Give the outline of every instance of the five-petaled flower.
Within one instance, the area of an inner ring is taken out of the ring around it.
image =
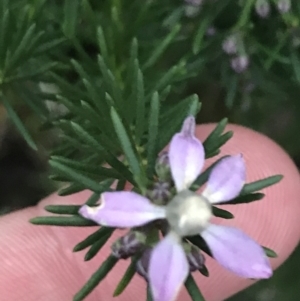
[[[173,136],[169,149],[169,156],[171,172],[177,193],[166,206],[160,206],[153,204],[148,198],[131,191],[106,192],[101,195],[101,205],[92,208],[85,205],[79,210],[81,215],[96,222],[101,225],[120,228],[138,227],[160,219],[166,219],[170,229],[169,233],[153,248],[149,263],[148,278],[154,301],[171,301],[175,300],[179,290],[189,274],[189,264],[182,245],[182,238],[188,236],[201,235],[207,244],[214,259],[227,269],[245,278],[269,278],[272,273],[271,267],[262,247],[237,228],[209,223],[212,216],[212,204],[221,204],[238,196],[245,182],[245,164],[241,155],[231,156],[225,158],[216,165],[210,175],[206,187],[201,195],[189,190],[189,188],[198,176],[204,164],[205,156],[203,145],[195,136],[195,118],[190,116],[186,118],[181,131]]]

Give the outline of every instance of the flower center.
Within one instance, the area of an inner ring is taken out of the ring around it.
[[[172,230],[182,237],[196,235],[205,229],[208,223],[212,216],[212,211],[211,206],[207,199],[200,195],[188,190],[184,190],[176,195],[168,204],[166,207],[166,217],[169,224]]]

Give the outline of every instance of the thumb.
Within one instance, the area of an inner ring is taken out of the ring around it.
[[[36,301],[41,300],[45,301],[72,300],[74,295],[106,258],[110,251],[110,242],[105,246],[94,259],[89,262],[83,262],[84,252],[72,253],[73,246],[93,232],[96,228],[69,228],[42,226],[34,226],[28,223],[29,218],[44,214],[43,207],[49,204],[83,204],[89,195],[88,190],[74,195],[62,198],[56,195],[52,195],[37,206],[4,216],[0,220],[0,253],[2,270],[0,274],[0,296],[5,296],[5,301],[17,301],[21,300]],[[280,265],[289,255],[299,241],[300,235],[300,230],[297,226],[300,212],[299,195],[300,197],[299,173],[291,160],[282,149],[269,139],[257,133],[239,126],[231,125],[227,128],[233,130],[235,134],[233,139],[223,147],[221,155],[243,153],[246,162],[248,182],[276,174],[284,174],[284,179],[278,184],[263,191],[267,195],[262,201],[253,203],[249,205],[228,205],[228,209],[235,215],[235,220],[218,220],[219,223],[239,227],[261,244],[272,248],[278,253],[279,257],[271,261],[274,268]],[[194,274],[199,286],[207,301],[218,301],[223,300],[254,282],[239,278],[222,268],[212,258],[206,258],[211,277],[205,278],[198,273]],[[116,298],[112,298],[112,293],[128,265],[128,261],[120,261],[114,269],[108,276],[85,300],[90,301],[101,301],[114,300],[118,301],[145,300],[145,282],[137,275],[122,295]],[[197,128],[197,135],[202,141],[210,132],[215,125],[204,125]],[[186,291],[182,290],[178,301],[189,300]],[[114,235],[109,242],[113,241],[122,234],[116,230]]]

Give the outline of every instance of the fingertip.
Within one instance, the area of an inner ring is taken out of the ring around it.
[[[233,138],[228,141],[222,148],[220,155],[206,162],[210,164],[221,156],[242,153],[246,162],[247,174],[247,183],[267,177],[280,174],[284,176],[282,180],[277,184],[261,190],[266,196],[261,200],[250,204],[230,205],[221,206],[234,214],[235,218],[231,220],[215,219],[218,224],[231,225],[241,229],[262,245],[269,247],[275,250],[279,258],[270,259],[274,269],[284,262],[299,243],[300,235],[300,228],[296,226],[298,222],[300,214],[300,204],[299,200],[300,192],[300,179],[299,172],[293,161],[281,147],[269,138],[259,133],[247,128],[237,125],[230,124],[225,128],[234,132]],[[254,283],[253,281],[241,279],[223,269],[211,258],[207,258],[207,265],[212,276],[208,278],[204,278],[200,275],[196,275],[197,280],[204,293],[205,297],[210,301],[215,301],[227,298],[238,291]],[[196,133],[202,142],[215,127],[215,124],[206,124],[197,127]],[[217,286],[219,290],[210,289]]]
[[[47,301],[70,300],[106,258],[110,252],[110,244],[123,233],[117,231],[108,243],[94,259],[89,262],[82,260],[86,251],[73,254],[72,250],[75,245],[93,232],[96,228],[67,228],[29,225],[28,220],[34,216],[49,215],[43,208],[50,204],[83,204],[92,192],[85,191],[68,197],[60,197],[53,195],[43,201],[36,207],[26,209],[6,216],[0,219],[0,256],[4,258],[0,275],[0,295],[8,296],[8,300],[24,300],[25,295],[28,301],[40,300]],[[281,147],[265,136],[243,127],[235,125],[230,125],[225,129],[234,131],[234,136],[222,149],[221,155],[243,153],[247,169],[247,182],[253,181],[276,174],[283,174],[285,178],[279,183],[262,191],[267,195],[263,200],[250,204],[224,207],[235,214],[234,220],[216,220],[220,224],[233,225],[240,228],[260,243],[273,249],[278,253],[279,257],[270,261],[275,269],[287,258],[299,241],[300,235],[300,230],[297,226],[300,209],[299,197],[300,193],[300,182],[299,173],[293,162]],[[199,273],[194,274],[196,280],[207,301],[218,301],[223,300],[254,282],[242,279],[221,268],[216,261],[207,256],[206,263],[211,276],[206,278]],[[112,300],[112,294],[118,282],[122,277],[129,263],[128,261],[120,261],[114,270],[86,300]],[[140,277],[135,276],[133,281],[121,296],[113,299],[120,301],[135,300],[138,295],[141,300],[145,300],[145,283]],[[213,123],[196,127],[196,134],[203,141],[215,126]],[[178,300],[182,301],[190,300],[184,288]],[[209,164],[219,157],[207,160]]]

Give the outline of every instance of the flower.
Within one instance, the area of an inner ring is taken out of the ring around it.
[[[235,35],[230,35],[223,41],[222,46],[223,51],[228,54],[236,54],[237,52],[237,43],[238,45],[237,36]]]
[[[132,191],[104,192],[101,197],[101,204],[96,207],[83,206],[79,211],[81,215],[96,222],[101,225],[122,228],[138,227],[156,220],[164,219],[168,222],[170,230],[168,234],[152,248],[147,274],[154,301],[174,301],[182,285],[190,272],[189,261],[182,245],[182,238],[186,236],[201,235],[207,244],[214,259],[229,270],[245,278],[269,278],[272,273],[271,267],[262,247],[240,230],[233,227],[211,224],[212,210],[212,204],[221,204],[238,196],[245,182],[245,164],[241,155],[226,157],[215,166],[210,175],[206,187],[201,195],[188,189],[198,176],[204,164],[205,158],[204,148],[202,144],[195,136],[195,118],[190,116],[185,119],[181,131],[175,134],[170,142],[169,159],[172,176],[177,193],[166,206],[159,206],[154,204],[147,198]]]
[[[277,3],[277,8],[279,12],[283,14],[289,12],[291,8],[291,1],[289,0],[279,0]]]
[[[257,14],[262,18],[267,18],[269,16],[270,10],[271,9],[270,4],[268,0],[257,0],[255,4],[255,9]]]
[[[240,73],[244,72],[248,67],[249,63],[249,57],[246,55],[242,55],[231,59],[231,67],[235,72]]]
[[[192,18],[196,16],[197,16],[200,11],[201,7],[203,3],[203,0],[185,0],[185,13],[187,17]]]

